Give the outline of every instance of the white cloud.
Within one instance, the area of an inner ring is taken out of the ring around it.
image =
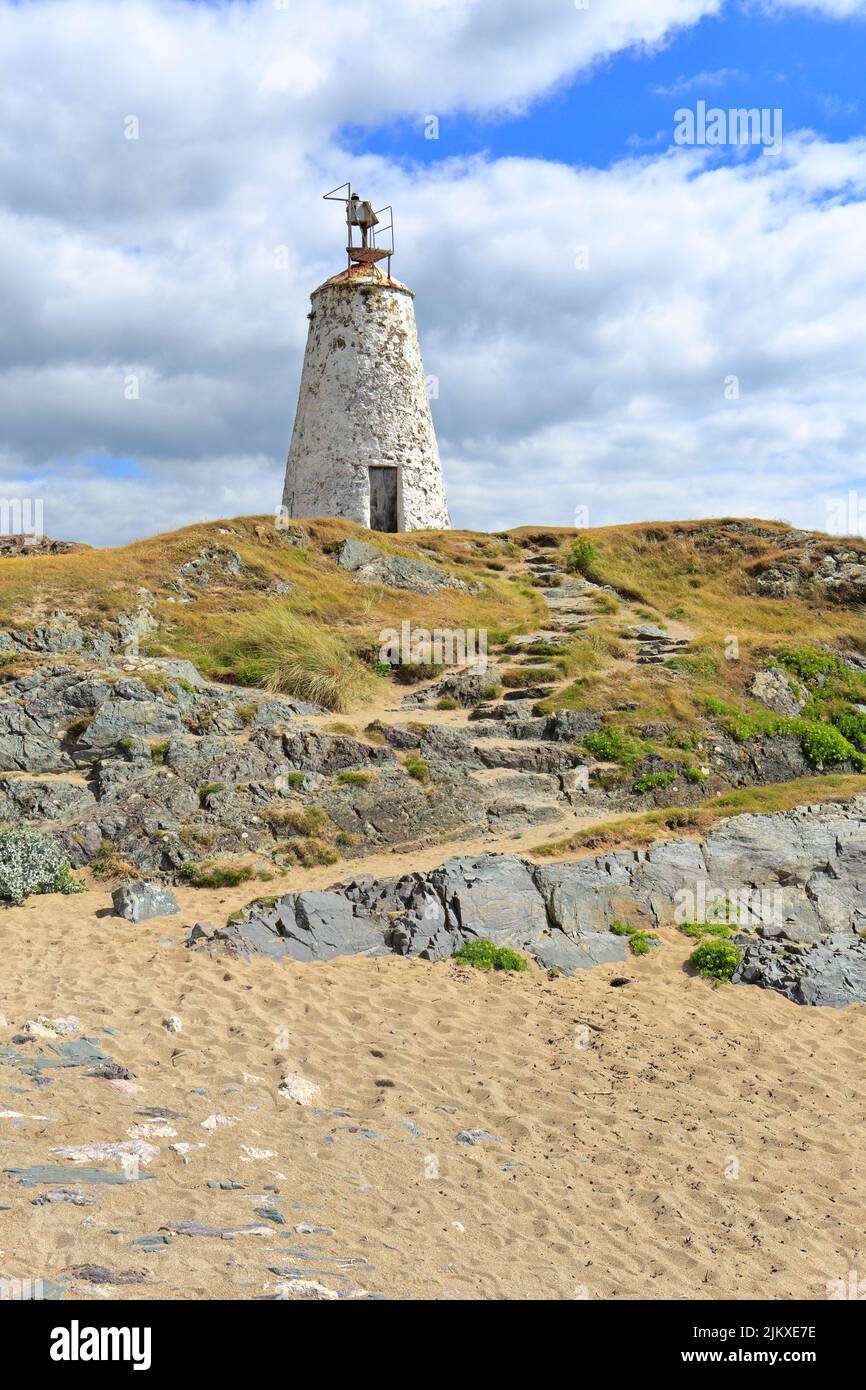
[[[361,0],[216,8],[143,0],[71,0],[59,5],[0,6],[0,35],[12,77],[0,91],[0,286],[12,331],[0,345],[0,493],[44,496],[47,532],[108,543],[206,517],[272,510],[278,501],[305,336],[308,292],[341,264],[339,210],[319,195],[348,177],[367,195],[397,207],[397,273],[415,288],[427,370],[441,378],[435,410],[455,523],[497,527],[533,520],[570,524],[576,505],[589,505],[592,522],[749,511],[821,525],[825,492],[864,472],[866,303],[866,146],[787,137],[782,155],[719,168],[694,149],[655,154],[604,170],[579,167],[582,134],[575,132],[574,167],[534,160],[473,158],[417,166],[346,152],[338,132],[348,122],[519,106],[621,45],[660,42],[672,27],[718,10],[718,0],[620,0],[579,12],[558,0],[402,4],[383,21],[381,6]],[[145,476],[116,478],[101,459],[134,459]],[[740,401],[725,401],[724,381],[739,376]],[[127,115],[139,116],[140,139],[123,138]],[[577,244],[589,246],[589,270],[574,269]],[[289,268],[277,269],[276,246],[289,247]],[[138,377],[138,400],[123,391],[129,375]]]
[[[651,88],[654,95],[676,97],[695,91],[706,92],[744,79],[745,74],[738,69],[725,68],[709,71],[703,71],[690,76],[681,75],[669,85]]]
[[[860,17],[866,15],[866,0],[760,0],[763,8],[771,10],[797,9],[810,11],[834,18]]]

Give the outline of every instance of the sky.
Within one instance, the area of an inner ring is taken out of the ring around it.
[[[0,500],[41,499],[46,535],[107,546],[206,519],[272,512],[278,506],[302,363],[310,291],[345,264],[341,208],[321,196],[346,179],[376,206],[394,205],[397,245],[392,272],[412,287],[453,525],[487,531],[536,522],[564,526],[710,516],[759,516],[842,533],[866,533],[866,0],[404,0],[392,7],[374,0],[0,0]],[[729,113],[754,108],[762,120],[743,129]]]

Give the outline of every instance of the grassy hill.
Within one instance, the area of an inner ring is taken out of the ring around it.
[[[105,628],[139,605],[141,588],[151,593],[158,629],[140,648],[145,654],[189,658],[208,676],[247,685],[268,684],[289,694],[303,694],[305,664],[331,673],[322,687],[333,707],[361,705],[376,688],[370,669],[381,631],[405,621],[428,628],[487,628],[491,647],[507,648],[508,639],[544,623],[545,606],[522,561],[529,551],[542,554],[567,577],[579,533],[569,529],[522,528],[495,536],[456,531],[384,536],[336,519],[301,522],[281,532],[268,517],[199,524],[116,548],[0,560],[0,627],[28,630],[60,608],[94,631]],[[598,595],[596,620],[557,654],[553,663],[568,680],[547,705],[608,709],[630,703],[636,719],[666,718],[684,724],[711,699],[747,710],[746,690],[756,669],[780,652],[827,647],[856,656],[866,653],[862,584],[829,586],[815,576],[826,556],[845,552],[866,565],[866,541],[795,532],[779,522],[705,521],[594,528],[577,558],[584,574],[615,592]],[[351,537],[372,541],[383,554],[405,555],[431,562],[470,585],[470,593],[449,589],[430,595],[361,584],[333,561],[337,545]],[[689,631],[688,651],[660,668],[623,663],[623,604],[648,622]],[[183,581],[182,570],[208,552],[239,557],[239,573],[225,573],[218,560],[201,586]],[[785,597],[768,597],[761,579],[782,565],[796,572],[797,584]],[[285,670],[280,657],[288,648],[296,657]],[[20,655],[6,665],[20,671]],[[796,655],[788,663],[801,672]]]

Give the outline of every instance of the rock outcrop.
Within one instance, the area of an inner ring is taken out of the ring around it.
[[[719,823],[701,844],[690,840],[661,841],[641,851],[621,851],[574,862],[538,865],[508,854],[450,859],[434,871],[385,880],[360,877],[323,892],[303,892],[250,906],[207,939],[212,948],[303,961],[350,953],[379,954],[387,950],[431,960],[448,958],[463,944],[478,937],[529,952],[542,966],[566,972],[626,959],[626,940],[608,929],[618,919],[642,930],[671,926],[687,921],[717,921],[723,909],[743,955],[734,980],[774,989],[798,1003],[840,1006],[866,998],[866,796],[845,805],[814,806],[770,815],[744,815]]]

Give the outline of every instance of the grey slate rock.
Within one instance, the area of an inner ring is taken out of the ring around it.
[[[46,1164],[20,1168],[9,1168],[4,1170],[7,1176],[25,1187],[31,1188],[41,1184],[73,1183],[86,1186],[99,1185],[118,1185],[133,1181],[155,1180],[153,1174],[147,1174],[132,1168],[126,1169],[100,1169],[88,1166],[53,1164]]]
[[[59,1203],[66,1203],[77,1206],[96,1205],[96,1199],[86,1194],[69,1189],[57,1188],[52,1188],[31,1200],[31,1204],[37,1206]]]
[[[462,942],[477,937],[488,939],[499,945],[517,947],[528,944],[547,930],[547,916],[543,902],[534,885],[530,871],[522,861],[510,856],[487,855],[476,858],[453,858],[429,875],[429,882],[445,904],[449,924],[453,925]]]
[[[549,938],[534,942],[533,949],[536,960],[544,969],[557,969],[566,975],[573,975],[577,970],[588,969],[600,964],[626,961],[629,955],[627,939],[608,932],[597,933],[593,932],[584,933],[575,941],[561,931],[553,931]]]
[[[742,959],[733,977],[734,983],[746,983],[772,989],[799,1004],[839,1008],[866,1001],[866,940],[846,933],[829,937],[805,949],[786,949],[776,943],[748,940],[742,936],[736,937],[738,944],[745,945]]]
[[[369,543],[354,539],[347,539],[339,545],[335,553],[335,557],[338,565],[349,572],[357,571],[361,566],[369,564],[381,558],[380,552]]]
[[[179,912],[180,908],[172,891],[155,882],[136,881],[120,886],[112,892],[112,900],[116,914],[134,923]]]

